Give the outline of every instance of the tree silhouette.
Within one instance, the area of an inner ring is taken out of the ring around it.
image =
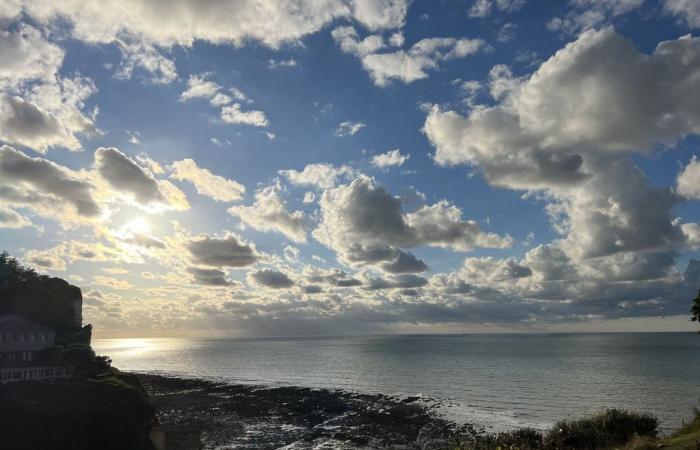
[[[693,305],[691,309],[691,320],[695,322],[696,321],[700,322],[700,291],[699,289],[697,297],[693,300]]]

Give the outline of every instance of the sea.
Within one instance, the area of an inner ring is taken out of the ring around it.
[[[662,430],[670,431],[693,418],[693,408],[700,406],[700,335],[693,333],[612,333],[558,334],[391,335],[387,336],[289,338],[214,339],[157,338],[151,339],[95,339],[92,344],[97,353],[111,356],[114,365],[121,370],[214,380],[237,384],[325,388],[403,396],[419,396],[440,415],[457,423],[473,423],[494,432],[521,427],[548,428],[559,419],[576,418],[610,408],[619,408],[652,413],[660,419]]]

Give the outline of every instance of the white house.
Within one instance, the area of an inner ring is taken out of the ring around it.
[[[26,320],[18,315],[0,315],[0,383],[5,383],[13,381],[32,380],[66,377],[70,375],[68,370],[60,366],[42,366],[35,363],[37,353],[46,348],[54,345],[55,339],[55,332],[50,329]]]

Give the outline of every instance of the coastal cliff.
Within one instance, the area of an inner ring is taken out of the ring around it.
[[[55,330],[57,343],[63,345],[74,343],[90,344],[92,329],[90,325],[82,326],[82,293],[79,287],[72,285],[63,279],[39,274],[34,270],[21,265],[7,253],[3,252],[0,256],[0,314],[10,314],[17,315],[32,322]]]
[[[0,386],[0,409],[3,417],[0,423],[0,450],[160,450],[164,449],[163,435],[159,432],[154,408],[138,378],[113,368],[109,357],[97,356],[90,346],[92,326],[82,326],[82,294],[80,289],[59,278],[48,277],[18,263],[4,251],[0,256],[0,314],[18,316],[21,323],[37,324],[55,332],[55,338],[37,351],[22,350],[19,357],[15,354],[0,355],[4,364],[0,368],[5,369]],[[29,379],[26,374],[40,372],[47,367],[58,367],[70,374],[69,378]],[[21,346],[25,341],[35,343],[38,339],[30,331],[12,330]],[[8,336],[2,334],[3,343]]]
[[[65,381],[16,383],[0,386],[0,411],[8,412],[0,423],[0,450],[35,450],[54,449],[77,450],[164,450],[163,439],[158,432],[154,409],[139,381],[135,376],[113,370],[97,378]]]

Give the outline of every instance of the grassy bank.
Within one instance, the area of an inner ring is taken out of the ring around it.
[[[8,384],[0,386],[0,411],[11,411],[11,414],[5,414],[0,425],[0,450],[34,449],[99,450],[156,450],[149,434],[156,425],[155,413],[146,393],[136,376],[108,368],[96,377],[73,380],[35,381]]]
[[[694,420],[669,436],[660,436],[658,429],[658,420],[650,415],[612,409],[595,415],[576,420],[566,420],[558,422],[549,430],[544,432],[532,429],[522,429],[509,432],[478,436],[466,440],[462,438],[454,439],[448,450],[646,450],[657,449],[680,450],[700,450],[700,411],[696,411]]]

